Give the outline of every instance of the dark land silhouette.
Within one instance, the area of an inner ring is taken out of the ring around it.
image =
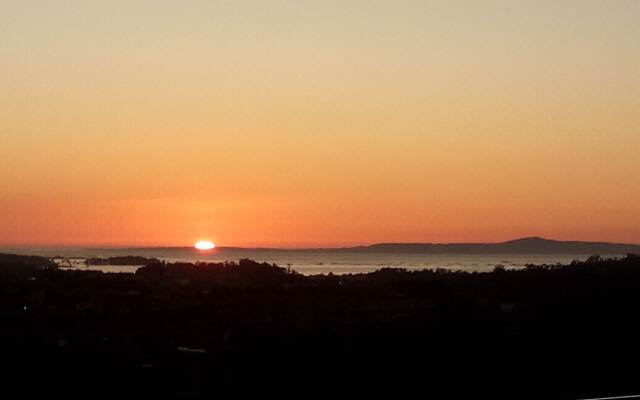
[[[115,257],[110,257],[102,258],[96,257],[88,258],[84,261],[86,265],[97,266],[114,265],[129,266],[133,266],[146,265],[152,263],[157,263],[161,261],[154,258],[150,258],[139,256],[123,256],[119,257],[117,256]]]
[[[370,274],[302,276],[282,267],[248,260],[210,264],[167,264],[154,260],[134,274],[109,274],[95,271],[59,270],[48,258],[0,255],[0,334],[5,392],[18,388],[24,398],[33,395],[123,396],[145,398],[212,398],[227,392],[238,394],[251,391],[284,395],[392,393],[396,398],[411,395],[421,398],[586,398],[640,393],[635,363],[640,352],[638,313],[640,309],[640,256],[631,255],[615,260],[596,257],[569,265],[529,266],[522,270],[506,270],[498,265],[492,273],[473,273],[436,270],[411,272],[387,268]]]
[[[362,250],[376,252],[409,252],[433,254],[443,253],[450,254],[610,254],[635,254],[640,253],[640,245],[603,242],[563,241],[553,240],[536,237],[529,237],[498,243],[447,243],[443,244],[425,243],[403,243],[376,244],[369,246],[351,248],[348,250],[355,251]]]
[[[477,255],[490,254],[568,254],[572,255],[585,254],[619,255],[640,253],[640,244],[614,243],[606,242],[568,241],[553,240],[537,237],[527,237],[498,243],[379,243],[363,246],[331,248],[271,248],[227,247],[223,246],[217,247],[216,251],[241,250],[264,251],[276,251],[280,252],[295,251],[353,253],[406,253],[429,254],[473,254]],[[153,247],[151,248],[128,248],[132,251],[160,251],[170,249],[180,249],[190,252],[199,253],[192,247]]]

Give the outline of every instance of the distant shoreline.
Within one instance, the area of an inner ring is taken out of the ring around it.
[[[320,252],[343,253],[411,253],[434,254],[580,254],[621,255],[640,252],[640,244],[623,243],[551,240],[537,237],[529,237],[504,242],[492,243],[380,243],[362,246],[338,247],[283,248],[273,247],[249,247],[221,246],[212,251],[199,251],[192,247],[180,246],[153,246],[149,247],[115,246],[96,247],[78,246],[12,246],[0,247],[3,250],[18,250],[22,251],[39,249],[48,251],[56,249],[66,250],[103,251],[180,251],[206,255],[212,253],[240,251],[271,252],[303,252],[316,253]]]
[[[214,252],[249,251],[260,252],[323,252],[346,253],[399,253],[449,254],[578,254],[623,255],[640,252],[640,244],[603,242],[553,240],[537,237],[528,237],[503,242],[489,243],[379,243],[368,245],[341,247],[313,247],[291,248],[221,246],[212,251],[201,251],[189,246],[56,246],[0,246],[3,251],[12,249],[23,251],[38,249],[47,251],[56,249],[67,250],[106,251],[182,251],[205,255]]]

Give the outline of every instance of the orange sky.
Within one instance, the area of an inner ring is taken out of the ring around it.
[[[221,245],[266,246],[334,246],[386,241],[496,241],[532,235],[564,239],[640,242],[640,23],[639,1],[482,2],[356,1],[263,2],[258,0],[230,2],[186,1],[88,2],[12,2],[0,11],[0,245],[183,245],[207,238]]]

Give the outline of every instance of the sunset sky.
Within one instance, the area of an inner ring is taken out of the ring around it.
[[[0,245],[186,245],[205,238],[224,246],[336,246],[380,242],[445,242],[498,241],[531,235],[562,239],[640,242],[640,1],[184,1],[10,1],[0,6]]]

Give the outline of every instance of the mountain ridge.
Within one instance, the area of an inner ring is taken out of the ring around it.
[[[479,254],[491,253],[566,254],[599,254],[608,255],[634,253],[640,252],[640,244],[614,243],[606,242],[572,241],[555,240],[538,237],[524,237],[503,242],[491,243],[382,243],[352,248],[356,249],[367,249],[371,251],[380,251],[384,252],[395,251],[425,253],[475,253]]]
[[[530,236],[502,242],[488,243],[438,243],[418,242],[410,243],[397,242],[377,243],[359,246],[324,248],[319,247],[299,248],[284,248],[221,246],[217,247],[215,251],[225,252],[230,251],[242,251],[287,252],[292,251],[355,253],[361,252],[374,253],[393,253],[400,252],[404,253],[445,254],[516,254],[520,253],[527,254],[547,254],[624,255],[630,253],[640,254],[640,244],[605,242],[575,241],[567,241],[550,239],[534,236]],[[174,250],[197,251],[191,247],[126,247],[118,250]]]

